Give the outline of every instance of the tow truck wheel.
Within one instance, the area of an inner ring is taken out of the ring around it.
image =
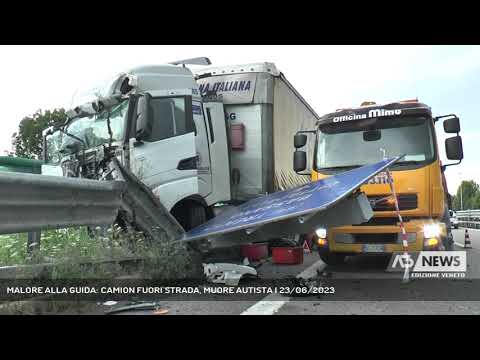
[[[333,253],[327,252],[329,253],[323,253],[319,252],[319,255],[322,261],[326,263],[328,265],[339,265],[344,263],[346,256],[346,255],[338,253]]]
[[[443,239],[443,244],[445,251],[453,251],[454,249],[454,243],[453,236],[451,232],[449,232],[447,236],[444,238]]]

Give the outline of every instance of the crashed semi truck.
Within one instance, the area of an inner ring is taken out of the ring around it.
[[[382,105],[370,102],[356,108],[342,109],[322,116],[313,130],[296,134],[294,138],[294,168],[296,172],[310,177],[314,182],[379,160],[386,157],[404,156],[389,168],[398,201],[399,210],[407,235],[409,251],[434,250],[453,250],[453,241],[450,232],[447,192],[444,172],[448,166],[459,164],[463,157],[459,118],[454,115],[432,117],[431,107],[416,100],[409,100]],[[315,230],[320,258],[328,264],[342,263],[346,256],[364,253],[390,253],[404,250],[398,216],[387,173],[382,171],[359,189],[367,195],[374,214],[370,221],[361,224],[327,228],[321,224],[317,224]],[[457,134],[445,140],[446,157],[457,162],[442,164],[439,155],[435,125],[439,120],[443,120],[444,132]],[[302,149],[307,140],[307,136],[315,137],[315,152],[307,151],[314,170],[305,172],[308,154]]]
[[[122,73],[104,85],[82,95],[79,99],[92,99],[77,104],[67,113],[68,119],[63,127],[44,130],[44,159],[42,174],[101,180],[108,179],[111,172],[108,165],[113,158],[151,190],[163,207],[187,231],[211,219],[222,209],[249,199],[309,182],[294,172],[291,166],[291,154],[286,144],[297,131],[311,128],[320,118],[315,112],[272,63],[238,65],[221,68],[206,67],[194,74],[186,65],[211,65],[207,58],[197,58],[164,65],[139,66]],[[308,145],[313,152],[313,142]]]

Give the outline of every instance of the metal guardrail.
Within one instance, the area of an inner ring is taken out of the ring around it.
[[[468,210],[456,211],[456,215],[458,219],[459,223],[460,226],[468,228],[480,229],[480,209],[478,210]]]
[[[126,184],[126,189],[122,197],[121,208],[123,218],[131,224],[135,224],[137,228],[157,241],[171,240],[180,238],[184,234],[184,229],[163,205],[159,199],[154,195],[152,191],[131,172],[123,167],[116,158],[113,158],[110,164],[110,169],[113,170],[112,176],[118,181],[121,181]]]
[[[148,187],[126,169],[114,158],[110,164],[113,180],[95,180],[20,173],[0,173],[0,234],[4,234],[70,227],[84,225],[91,226],[112,224],[119,213],[129,223],[154,239],[161,240],[175,239],[180,237],[185,231]]]
[[[0,234],[6,234],[68,227],[82,225],[92,226],[113,223],[121,205],[122,195],[128,185],[123,181],[100,181],[84,179],[61,177],[33,174],[12,173],[0,173]]]

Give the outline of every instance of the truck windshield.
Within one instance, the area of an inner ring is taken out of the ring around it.
[[[380,161],[384,157],[382,149],[384,149],[386,157],[391,157],[406,154],[396,165],[415,165],[429,163],[434,159],[435,155],[431,121],[426,117],[404,118],[374,118],[347,123],[333,124],[319,128],[317,135],[317,149],[315,166],[317,170],[325,170],[339,168],[346,168],[360,166]],[[375,136],[365,136],[373,131]]]
[[[109,132],[107,122],[108,116],[110,116],[110,125],[112,132],[112,141],[118,141],[122,139],[124,135],[125,125],[125,118],[128,111],[128,101],[125,101],[115,106],[108,112],[104,112],[90,116],[79,118],[69,124],[65,131],[81,139],[85,142],[85,149],[89,149],[109,142]],[[57,130],[56,132],[46,137],[46,148],[47,164],[58,164],[63,153],[69,153],[68,146],[79,141]]]
[[[109,133],[107,121],[108,117],[110,117],[110,124],[112,132],[112,141],[117,141],[122,139],[124,131],[124,122],[128,107],[128,101],[123,101],[123,102],[113,107],[109,112],[105,112],[86,117],[83,117],[73,121],[65,130],[69,133],[83,140],[85,143],[87,149],[101,145],[109,142]],[[76,140],[71,137],[63,136],[63,147]]]

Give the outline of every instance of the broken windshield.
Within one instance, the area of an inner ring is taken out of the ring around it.
[[[112,141],[118,141],[123,138],[125,125],[125,117],[128,110],[128,101],[123,101],[123,102],[115,106],[108,112],[104,112],[90,116],[80,118],[73,121],[65,130],[67,132],[83,140],[87,149],[108,143],[110,138],[107,119],[110,117],[110,125],[112,133]],[[63,136],[63,141],[62,148],[66,148],[70,144],[71,144],[77,140],[67,136]]]
[[[110,124],[112,132],[112,141],[118,141],[123,139],[125,127],[125,120],[128,109],[128,99],[110,109],[110,113],[106,112],[76,119],[63,130],[70,134],[81,139],[85,144],[85,149],[95,147],[109,142],[109,132],[107,122],[108,117],[110,114]],[[59,164],[62,157],[66,154],[78,151],[84,147],[79,141],[58,130],[46,136],[46,164],[55,165]]]
[[[383,159],[384,155],[381,149],[385,149],[385,156],[390,157],[406,154],[397,164],[405,164],[415,165],[429,163],[434,159],[435,155],[431,121],[426,118],[413,118],[371,119],[358,121],[354,124],[331,125],[327,128],[319,128],[317,137],[316,166],[317,170],[360,166],[377,162]],[[376,130],[375,137],[365,136]]]

